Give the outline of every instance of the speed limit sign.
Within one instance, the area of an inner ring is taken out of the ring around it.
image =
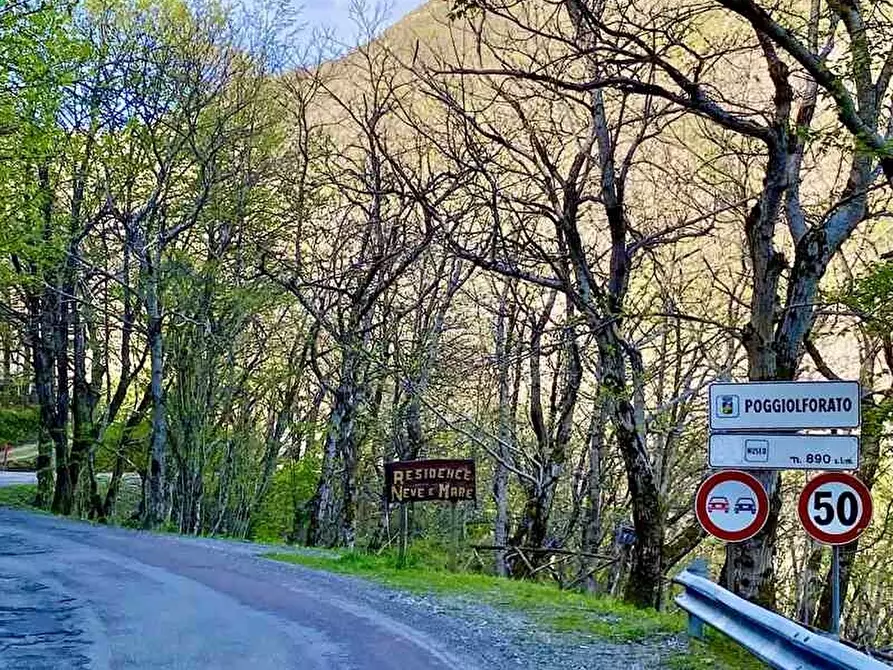
[[[801,523],[808,534],[818,542],[829,545],[842,545],[850,543],[860,536],[870,523],[873,509],[871,494],[867,487],[857,478],[845,473],[829,472],[820,475],[809,481],[800,496],[798,507],[798,513]]]

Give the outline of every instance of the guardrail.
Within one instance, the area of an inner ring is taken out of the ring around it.
[[[707,567],[704,561],[696,561],[672,581],[684,587],[684,591],[674,601],[689,614],[688,632],[691,637],[702,638],[704,624],[721,631],[771,667],[780,670],[890,670],[890,666],[885,664],[822,634],[813,632],[782,616],[762,608],[729,592],[707,578]]]

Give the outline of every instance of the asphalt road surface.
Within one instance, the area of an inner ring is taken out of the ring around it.
[[[424,613],[408,612],[405,602],[396,608],[385,597],[367,592],[360,582],[270,561],[256,555],[265,549],[244,543],[183,538],[94,526],[26,512],[0,509],[0,668],[11,670],[105,668],[163,669],[244,668],[252,670],[379,669],[469,668],[486,667],[445,635],[422,632],[405,621]]]
[[[0,486],[18,485],[25,484],[32,484],[37,482],[36,474],[31,472],[16,472],[0,471]]]
[[[447,670],[659,670],[682,643],[672,638],[617,645],[592,637],[558,634],[522,615],[464,598],[400,592],[357,579],[312,570],[263,558],[272,548],[255,544],[148,533],[88,524],[47,515],[0,508],[0,670],[205,670],[322,670]],[[33,474],[0,472],[0,486],[33,481]]]

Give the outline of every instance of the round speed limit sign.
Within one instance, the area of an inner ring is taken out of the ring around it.
[[[798,513],[801,523],[808,534],[818,542],[829,545],[842,545],[850,543],[860,536],[870,523],[873,509],[871,493],[859,479],[847,473],[829,472],[820,475],[809,481],[800,496],[798,508]]]

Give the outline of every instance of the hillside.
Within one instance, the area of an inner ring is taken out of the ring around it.
[[[748,494],[720,494],[714,512],[756,521],[727,545],[692,504],[710,470],[708,388],[717,381],[782,382],[858,378],[861,458],[855,473],[875,495],[876,521],[841,551],[844,637],[869,647],[893,645],[893,538],[882,519],[893,503],[890,475],[893,410],[893,264],[878,255],[889,248],[893,192],[882,178],[893,105],[889,18],[824,0],[742,11],[740,5],[700,0],[480,0],[486,9],[450,20],[446,1],[431,2],[340,58],[282,73],[283,36],[264,22],[175,0],[124,3],[82,3],[69,12],[48,3],[0,8],[0,312],[4,376],[35,395],[23,444],[36,451],[36,489],[12,491],[10,499],[61,515],[161,530],[308,545],[307,564],[362,574],[383,570],[388,582],[413,588],[426,580],[495,588],[535,613],[539,598],[585,609],[554,620],[555,627],[602,634],[643,612],[668,609],[673,576],[696,557],[734,594],[826,630],[832,621],[830,554],[803,531],[793,506],[833,446],[823,435],[804,434],[787,470],[757,470]],[[173,564],[167,599],[158,600],[125,578],[139,598],[118,598],[150,621],[191,601]],[[392,462],[463,460],[462,468],[413,466],[413,504],[387,484]],[[212,552],[196,568],[237,601],[254,587],[212,567],[221,557]],[[231,622],[208,592],[198,649]],[[259,593],[303,621],[292,597],[274,586]],[[462,474],[463,487],[419,483],[440,470]],[[41,565],[49,570],[68,545],[60,538],[58,550],[40,544]],[[671,637],[681,620],[659,614],[652,621]],[[155,535],[121,541],[138,553]],[[19,579],[28,580],[28,563],[9,560]],[[32,523],[32,516],[11,515],[0,524]],[[345,629],[335,607],[331,629]]]

